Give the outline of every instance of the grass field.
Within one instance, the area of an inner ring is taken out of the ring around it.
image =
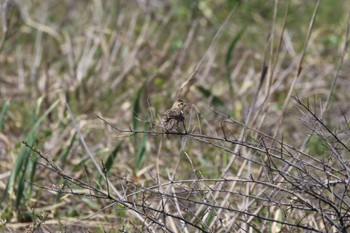
[[[2,0],[0,14],[0,232],[285,232],[349,232],[350,222],[350,147],[349,143],[350,93],[348,42],[349,38],[349,1],[309,1],[209,0],[179,1],[159,0],[31,1]],[[160,121],[163,113],[179,98],[186,102],[184,128],[179,132],[165,134]]]

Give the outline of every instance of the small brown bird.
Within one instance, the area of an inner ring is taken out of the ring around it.
[[[179,132],[179,124],[182,123],[184,127],[184,128],[186,132],[186,126],[185,128],[184,121],[185,119],[183,110],[187,105],[183,100],[179,99],[173,104],[173,105],[171,109],[167,110],[163,115],[161,122],[162,122],[163,130],[166,132]]]

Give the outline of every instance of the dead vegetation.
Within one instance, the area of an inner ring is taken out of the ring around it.
[[[0,79],[1,112],[0,119],[0,230],[8,232],[164,232],[348,232],[350,203],[349,190],[349,83],[347,79],[349,18],[346,2],[250,1],[116,1],[5,1],[1,2]],[[189,104],[185,113],[186,132],[164,132],[160,123],[161,115],[179,97]]]

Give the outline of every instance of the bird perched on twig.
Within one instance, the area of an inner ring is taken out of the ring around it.
[[[186,128],[184,124],[185,119],[183,110],[187,105],[183,100],[179,99],[173,104],[172,108],[166,111],[165,112],[162,117],[161,124],[162,122],[163,130],[166,132],[179,132],[179,124],[182,123],[184,127],[186,133],[187,133]]]

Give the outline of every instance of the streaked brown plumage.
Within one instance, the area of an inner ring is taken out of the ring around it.
[[[184,122],[185,117],[184,116],[183,110],[186,106],[187,104],[182,101],[184,100],[178,99],[173,105],[171,109],[167,110],[163,115],[162,120],[162,125],[165,132],[179,132],[179,124]]]

